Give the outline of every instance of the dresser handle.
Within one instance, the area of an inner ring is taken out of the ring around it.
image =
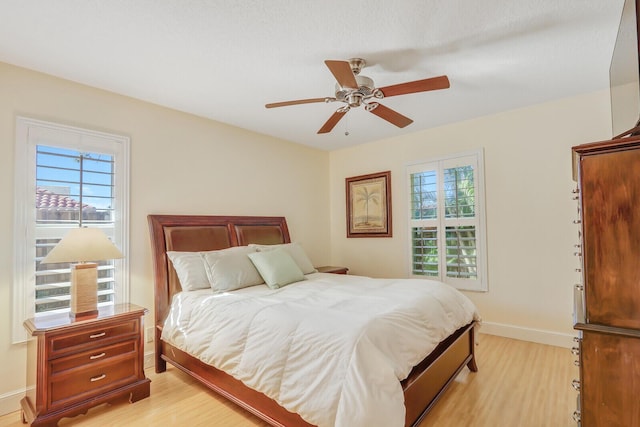
[[[575,188],[577,189],[573,189],[572,192],[571,190],[572,194],[578,194],[580,190],[578,189],[580,188]]]
[[[580,343],[581,342],[581,338],[577,336],[575,337],[573,337],[573,341],[577,343]],[[578,286],[577,284],[576,286]]]
[[[580,361],[578,360],[574,360],[574,365],[578,367],[580,366]]]
[[[580,391],[580,381],[576,379],[574,379],[571,384],[573,388],[577,391]]]
[[[576,284],[575,283],[574,288],[579,291],[583,291],[584,290],[584,286],[581,284]]]
[[[575,272],[579,273],[582,272],[582,269],[580,268],[577,268],[576,267]]]
[[[90,334],[90,338],[93,339],[102,337],[106,335],[106,332],[102,332],[97,334],[91,335]]]
[[[93,377],[89,380],[92,382],[100,381],[101,380],[105,378],[106,378],[106,374],[102,374],[102,375],[95,377]]]
[[[577,219],[578,220],[573,220],[573,224],[581,224],[581,220]]]
[[[101,358],[105,356],[106,354],[107,353],[103,352],[102,353],[90,356],[90,360],[93,360]]]
[[[579,347],[572,347],[571,349],[571,353],[576,356],[577,356],[580,354],[580,350]]]
[[[580,423],[581,420],[580,413],[579,411],[574,411],[572,416],[573,420],[577,423]]]
[[[582,256],[582,253],[580,252],[574,252],[574,256],[578,256],[578,257]]]

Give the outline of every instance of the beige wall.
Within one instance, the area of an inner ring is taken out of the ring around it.
[[[577,227],[571,223],[577,216],[577,204],[571,198],[571,191],[575,186],[572,180],[570,148],[574,145],[610,138],[611,126],[608,91],[596,93],[494,115],[330,153],[332,262],[350,267],[352,273],[384,277],[407,277],[409,273],[408,260],[408,211],[405,165],[478,148],[484,148],[485,165],[488,257],[488,293],[466,292],[479,308],[485,322],[485,331],[537,341],[566,345],[570,340],[572,321],[572,286],[578,278],[574,270],[578,265],[573,246],[577,241]],[[346,239],[344,178],[384,170],[392,170],[393,220],[393,238]]]
[[[25,383],[25,346],[11,344],[13,240],[13,201],[15,118],[19,115],[131,136],[130,252],[126,255],[130,260],[131,302],[153,309],[152,272],[146,214],[154,213],[224,214],[243,215],[281,215],[287,217],[292,238],[303,245],[315,263],[326,264],[329,260],[329,220],[327,208],[329,202],[328,153],[253,133],[226,125],[0,63],[0,224],[0,379],[0,414],[18,408],[12,407],[23,394]],[[153,325],[152,314],[146,317],[147,326]]]

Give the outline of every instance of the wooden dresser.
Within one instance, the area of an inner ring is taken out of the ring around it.
[[[580,378],[572,383],[579,392],[578,406],[573,418],[584,427],[640,426],[640,138],[634,137],[573,147],[578,186],[575,191],[579,202],[580,243],[576,254],[580,256],[582,282],[575,286],[575,328],[578,332],[577,344],[573,351],[578,357]]]
[[[150,395],[150,380],[145,377],[143,366],[143,317],[147,310],[131,304],[120,304],[111,307],[101,308],[97,317],[85,320],[73,320],[66,314],[45,316],[26,320],[23,325],[34,338],[28,342],[27,393],[21,402],[23,421],[35,426],[55,426],[61,418],[86,413],[89,408],[107,402],[126,397],[133,403]]]

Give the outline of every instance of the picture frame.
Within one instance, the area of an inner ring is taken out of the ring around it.
[[[346,190],[346,210],[347,238],[360,237],[392,237],[391,183],[391,171],[386,171],[370,174],[345,178]]]

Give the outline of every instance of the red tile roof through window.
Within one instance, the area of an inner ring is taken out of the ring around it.
[[[79,201],[69,196],[55,193],[41,187],[37,187],[36,192],[36,208],[40,209],[53,208],[62,209],[60,208],[78,209],[80,205]],[[93,207],[83,203],[83,209],[89,209]]]

